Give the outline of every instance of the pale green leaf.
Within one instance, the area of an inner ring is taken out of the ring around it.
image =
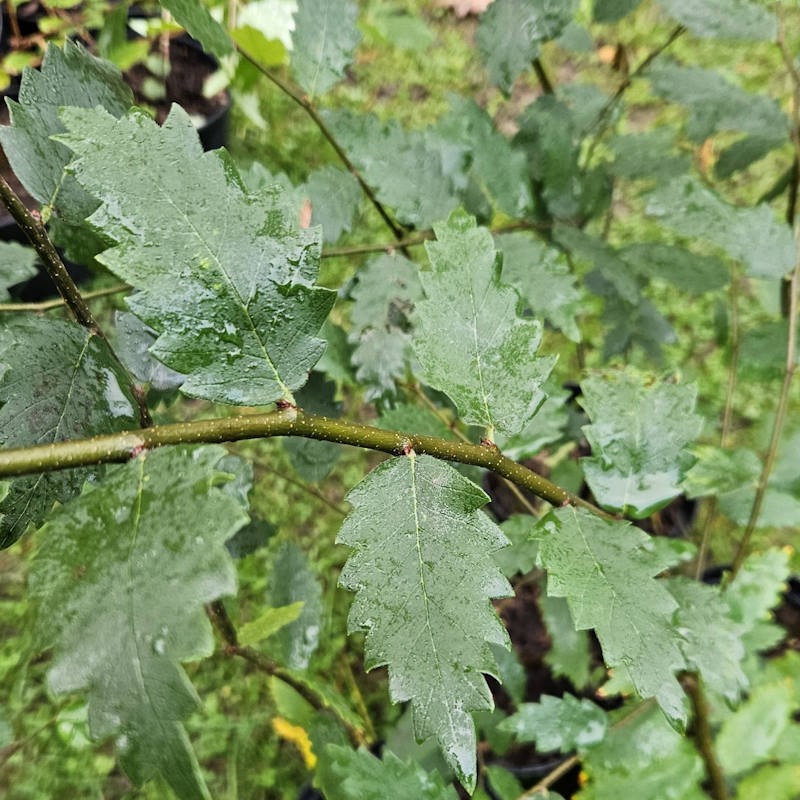
[[[116,67],[91,55],[79,45],[67,39],[63,50],[50,43],[40,70],[25,70],[19,92],[19,102],[8,101],[12,126],[0,128],[0,141],[12,170],[29,193],[41,203],[53,205],[66,220],[73,224],[80,224],[96,207],[96,201],[82,189],[71,176],[64,176],[64,169],[73,156],[69,148],[50,137],[66,130],[58,115],[60,107],[67,106],[90,108],[101,106],[114,116],[122,116],[133,103],[133,96]]]
[[[509,541],[509,545],[495,552],[493,556],[495,562],[506,577],[510,579],[516,574],[527,575],[535,567],[538,548],[536,541],[531,538],[531,534],[535,520],[529,515],[516,514],[511,517],[500,526],[503,533]]]
[[[285,44],[278,38],[269,38],[258,27],[241,24],[231,32],[231,37],[239,49],[265,67],[273,67],[282,65],[286,63],[288,54]]]
[[[36,253],[31,247],[26,247],[16,242],[3,240],[0,244],[0,301],[4,302],[10,299],[8,288],[26,280],[37,273],[36,262],[37,258]]]
[[[123,768],[138,785],[160,772],[178,796],[187,800],[210,797],[181,723],[199,701],[179,663],[211,654],[214,639],[202,605],[235,589],[235,573],[223,543],[248,519],[238,500],[214,487],[226,478],[216,467],[225,451],[217,445],[195,449],[164,449],[145,454],[110,472],[100,484],[88,485],[81,496],[60,510],[41,530],[41,545],[31,573],[31,591],[40,606],[35,632],[41,645],[55,647],[48,673],[50,688],[57,693],[88,691],[91,736],[100,739],[113,735]]]
[[[316,776],[316,781],[328,800],[386,800],[389,790],[392,800],[457,800],[458,794],[452,786],[446,786],[438,772],[427,773],[415,763],[402,761],[390,751],[386,751],[381,760],[364,749],[356,751],[330,744],[324,751]]]
[[[319,482],[327,476],[341,455],[341,446],[331,442],[299,437],[287,437],[282,440],[283,448],[287,453],[294,469],[305,480],[311,482]],[[309,413],[330,417],[339,417],[341,410],[341,404],[335,401],[336,388],[334,383],[328,380],[320,372],[312,371],[308,383],[295,394],[295,400],[299,408]]]
[[[653,382],[631,373],[616,372],[591,377],[582,382],[581,402],[592,423],[583,429],[594,455],[582,460],[585,476],[598,502],[605,507],[641,518],[647,517],[679,494],[681,474],[690,459],[684,448],[700,434],[703,419],[694,412],[697,390],[695,386]]]
[[[564,437],[569,418],[569,411],[565,403],[570,393],[563,390],[552,380],[545,383],[546,399],[535,415],[521,431],[510,437],[496,436],[496,443],[506,456],[518,462],[539,455],[543,448],[559,441]]]
[[[539,524],[533,533],[539,542],[539,559],[548,574],[547,594],[566,598],[577,630],[594,628],[601,645],[607,666],[627,672],[641,697],[655,697],[670,720],[686,722],[685,696],[674,674],[686,665],[672,620],[678,605],[664,584],[654,579],[667,565],[649,548],[647,535],[626,523],[608,521],[581,509],[567,507],[550,512]]]
[[[568,603],[564,598],[547,596],[543,591],[539,601],[543,619],[552,643],[544,658],[545,663],[550,667],[554,675],[566,677],[577,690],[582,690],[589,684],[591,677],[591,658],[589,637],[585,630],[576,630]]]
[[[663,180],[671,178],[688,171],[691,165],[689,157],[677,151],[675,145],[675,132],[668,128],[659,128],[648,132],[613,136],[609,144],[616,157],[609,168],[615,176],[627,179],[656,179]]]
[[[564,254],[540,241],[522,233],[510,233],[496,237],[497,246],[503,255],[502,280],[515,288],[536,317],[545,319],[575,342],[579,342],[581,337],[576,318],[585,302],[584,294],[576,287],[576,279],[570,269]]]
[[[792,269],[796,256],[793,238],[789,227],[777,220],[772,210],[765,204],[743,209],[728,204],[696,178],[686,176],[660,187],[648,196],[647,213],[659,219],[662,224],[674,230],[682,237],[693,237],[710,242],[727,252],[730,257],[743,263],[748,274],[753,277],[779,278]]]
[[[485,228],[477,228],[473,219],[457,212],[444,224],[435,227],[437,241],[425,245],[433,268],[420,274],[426,299],[418,303],[415,317],[414,348],[429,385],[444,392],[453,400],[465,422],[512,435],[522,429],[545,399],[542,387],[554,364],[554,357],[536,357],[541,340],[542,326],[536,321],[523,319],[518,315],[519,297],[515,291],[500,281],[498,257],[490,234]]]
[[[638,274],[647,279],[660,279],[693,294],[700,294],[725,287],[730,282],[730,271],[723,262],[713,256],[699,255],[681,247],[657,242],[642,242],[623,247],[618,254]]]
[[[330,243],[337,241],[343,233],[351,230],[354,216],[361,203],[363,196],[360,186],[352,174],[343,170],[328,166],[311,173],[305,184],[305,189],[308,193],[312,207],[312,225],[322,225],[324,241]]]
[[[582,751],[599,743],[605,736],[608,726],[606,713],[599,706],[587,699],[578,699],[566,693],[562,698],[543,695],[538,703],[527,703],[522,705],[518,711],[501,724],[501,729],[512,731],[520,742],[535,742],[538,752],[558,751],[567,753],[573,750]]]
[[[342,586],[357,592],[350,612],[349,629],[366,631],[365,655],[367,669],[388,664],[391,696],[395,702],[409,701],[414,709],[415,735],[420,740],[435,735],[447,760],[467,788],[475,787],[475,732],[470,712],[494,706],[482,672],[497,674],[490,644],[508,645],[506,633],[488,599],[508,595],[512,590],[492,561],[492,553],[507,543],[502,533],[480,509],[489,499],[483,492],[448,465],[430,457],[413,455],[384,461],[347,496],[353,508],[336,540],[353,549],[339,579]]]
[[[280,661],[295,669],[306,669],[312,656],[318,647],[322,621],[322,590],[305,554],[295,543],[287,542],[278,551],[272,568],[267,596],[268,603],[273,607],[290,605],[299,602],[304,604],[300,616],[274,635],[270,643],[270,652]]]
[[[745,631],[744,626],[732,618],[727,599],[721,595],[719,587],[712,587],[688,578],[674,577],[668,580],[668,589],[679,605],[675,620],[676,627],[683,640],[680,645],[688,667],[700,673],[705,687],[733,703],[737,702],[749,685],[741,665],[746,653],[740,637]]]
[[[762,463],[756,453],[744,448],[732,448],[724,449],[711,445],[698,445],[691,449],[697,460],[686,473],[682,482],[682,487],[688,498],[693,499],[698,497],[719,496],[747,485],[755,485],[762,470]]]
[[[302,386],[324,348],[324,341],[315,337],[334,302],[334,293],[316,286],[320,247],[318,229],[300,231],[283,206],[279,189],[248,195],[224,150],[203,153],[193,123],[182,109],[175,105],[162,128],[138,111],[118,121],[101,110],[66,109],[62,115],[71,133],[63,138],[78,155],[69,169],[102,203],[89,222],[118,245],[98,257],[107,267],[138,290],[127,302],[132,311],[160,334],[151,351],[158,360],[187,376],[181,390],[187,394],[240,405],[264,405],[280,399],[292,400],[292,392]]]
[[[713,38],[774,41],[777,31],[777,25],[775,16],[757,3],[746,0],[658,0],[660,4],[668,14],[684,25],[696,36],[707,38]]]
[[[716,753],[723,771],[733,776],[740,775],[769,758],[772,748],[777,744],[790,722],[794,708],[792,687],[788,680],[756,687],[745,702],[730,716],[725,719],[715,742]]]
[[[736,800],[763,800],[767,797],[771,800],[796,800],[800,795],[800,763],[784,763],[782,764],[766,764],[745,777],[737,786]]]
[[[481,18],[477,36],[478,47],[485,62],[492,82],[508,93],[517,77],[530,65],[531,60],[539,55],[541,44],[558,37],[571,20],[577,3],[573,0],[495,0]]]
[[[62,320],[32,316],[16,320],[3,328],[0,342],[0,419],[0,444],[5,448],[22,447],[127,430],[138,427],[138,411],[126,374],[114,358],[106,343],[83,327]],[[63,503],[79,492],[85,480],[103,473],[101,468],[84,468],[76,470],[64,470],[13,479],[7,495],[0,502],[0,547],[6,547],[18,539],[28,526],[40,524],[56,501]]]
[[[345,70],[353,58],[353,52],[361,37],[356,24],[359,7],[351,0],[297,0],[291,59],[291,70],[297,82],[310,97],[323,93],[344,77]]]
[[[302,601],[298,601],[289,605],[267,609],[254,620],[240,626],[238,630],[238,641],[240,645],[245,646],[256,644],[272,636],[286,626],[293,622],[300,616],[304,605]]]
[[[201,0],[160,0],[161,4],[190,35],[200,43],[206,51],[220,58],[227,55],[233,51],[233,45],[226,31],[212,16]]]
[[[324,118],[339,142],[380,201],[395,211],[398,220],[401,224],[424,228],[445,217],[456,207],[458,200],[448,166],[444,163],[441,150],[426,132],[405,130],[393,121],[384,125],[374,115],[366,114],[357,115],[346,111],[329,111],[324,114]]]

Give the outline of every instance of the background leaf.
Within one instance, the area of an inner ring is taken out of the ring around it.
[[[213,642],[202,604],[235,591],[235,573],[223,544],[247,519],[239,501],[214,486],[226,477],[215,469],[225,450],[214,447],[156,450],[109,472],[102,484],[87,487],[82,496],[63,508],[42,528],[40,548],[31,573],[31,591],[40,606],[35,633],[41,645],[53,645],[55,654],[47,675],[53,692],[88,691],[89,718],[92,735],[99,739],[114,735],[121,763],[138,785],[160,772],[178,796],[187,800],[209,796],[181,723],[199,701],[178,663],[210,654]]]
[[[319,261],[318,230],[301,231],[282,209],[279,189],[249,196],[223,150],[203,154],[195,128],[181,107],[174,106],[163,128],[138,111],[118,121],[101,110],[66,109],[63,115],[71,135],[63,137],[79,157],[70,167],[78,180],[102,202],[89,221],[118,244],[98,257],[107,267],[138,290],[127,302],[133,312],[161,334],[150,351],[162,362],[187,376],[181,391],[191,395],[239,405],[261,405],[288,398],[302,385],[324,349],[324,341],[315,337],[334,302],[334,293],[315,286]],[[174,293],[175,282],[180,281],[181,293]],[[121,149],[128,158],[119,160]]]
[[[343,78],[345,69],[353,59],[353,51],[362,37],[356,26],[358,6],[349,0],[298,0],[293,37],[293,47],[290,64],[293,75],[305,92],[311,97],[325,92]]]
[[[680,476],[690,456],[683,450],[700,432],[703,419],[694,412],[697,390],[695,386],[664,383],[647,384],[645,380],[630,373],[617,372],[589,378],[581,383],[583,394],[580,401],[593,423],[583,428],[594,455],[582,460],[586,479],[599,503],[605,507],[641,518],[648,516],[680,493]]]
[[[417,304],[415,317],[414,348],[429,385],[446,393],[455,403],[463,421],[507,434],[517,433],[531,418],[544,400],[542,386],[554,364],[553,357],[536,357],[543,331],[539,322],[522,319],[517,312],[519,298],[515,291],[500,282],[497,256],[490,233],[485,229],[476,227],[474,219],[461,214],[453,214],[447,223],[435,227],[437,242],[425,244],[433,269],[420,275],[426,298]]]
[[[27,247],[12,241],[2,241],[0,245],[0,301],[4,302],[10,300],[9,288],[31,277],[37,273],[36,263],[38,258],[32,247]]]
[[[138,427],[137,405],[129,386],[129,380],[103,340],[76,324],[50,318],[32,316],[18,319],[0,331],[0,377],[0,443],[4,448],[19,447],[122,431]],[[56,501],[63,503],[79,491],[84,481],[103,472],[101,467],[43,473],[11,480],[8,494],[0,502],[0,546],[7,547],[19,538],[28,526],[40,524]]]
[[[542,616],[551,640],[552,645],[543,659],[556,676],[566,677],[578,691],[588,687],[591,676],[591,669],[589,637],[585,630],[576,630],[568,603],[564,598],[548,596],[543,589],[539,600]]]
[[[362,191],[355,177],[349,172],[330,166],[326,166],[311,173],[304,186],[310,198],[312,206],[312,225],[322,225],[324,241],[330,243],[337,241],[342,234],[351,230],[354,218],[363,198]]]
[[[673,672],[684,667],[684,659],[672,621],[678,605],[664,584],[654,579],[668,564],[648,547],[648,536],[625,523],[607,521],[581,509],[568,507],[553,511],[541,520],[533,534],[539,542],[539,558],[548,575],[547,595],[566,598],[577,630],[594,628],[601,645],[606,664],[627,674],[641,697],[655,697],[668,717],[678,722],[686,720],[685,697]]]
[[[211,15],[207,8],[198,0],[160,0],[161,5],[165,8],[174,16],[176,21],[195,39],[200,42],[206,51],[220,58],[224,57],[233,51],[232,43],[226,31]]]
[[[775,37],[777,32],[776,20],[774,15],[756,3],[745,0],[658,0],[660,4],[668,14],[684,25],[694,34],[701,37],[772,41]]]
[[[350,610],[349,629],[366,631],[365,655],[367,669],[388,664],[391,696],[395,702],[410,701],[414,712],[415,734],[418,741],[435,735],[447,760],[467,788],[475,789],[475,733],[470,711],[493,708],[492,698],[481,672],[497,673],[490,643],[508,646],[506,633],[487,600],[509,594],[511,588],[491,560],[491,553],[506,543],[505,537],[480,509],[488,497],[448,465],[430,457],[413,455],[384,461],[347,496],[353,508],[336,540],[353,549],[340,577],[340,584],[358,593]],[[387,505],[384,499],[390,495],[394,501]]]

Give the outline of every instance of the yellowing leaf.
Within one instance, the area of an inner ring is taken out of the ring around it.
[[[317,763],[317,758],[312,749],[311,741],[308,734],[305,729],[297,725],[294,725],[281,717],[275,717],[272,721],[272,726],[277,735],[286,740],[294,744],[300,752],[305,764],[308,769],[314,769]]]
[[[269,637],[298,618],[302,611],[304,603],[300,601],[286,606],[268,609],[255,620],[241,626],[238,632],[238,640],[241,645],[248,646],[255,644]]]

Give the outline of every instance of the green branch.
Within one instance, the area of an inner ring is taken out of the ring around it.
[[[430,455],[443,460],[483,467],[530,491],[553,505],[576,504],[608,519],[610,515],[505,456],[494,446],[450,441],[436,437],[385,430],[346,421],[308,414],[293,407],[268,413],[170,424],[129,432],[0,451],[0,478],[12,477],[84,466],[127,461],[143,451],[169,445],[226,442],[278,436],[297,436],[376,450],[398,456],[413,452]]]

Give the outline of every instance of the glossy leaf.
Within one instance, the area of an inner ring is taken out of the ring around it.
[[[200,42],[206,51],[220,58],[227,55],[233,51],[233,45],[226,31],[212,16],[204,4],[198,0],[160,0],[162,6],[174,16],[175,20],[195,39]]]
[[[400,223],[423,229],[448,215],[458,203],[450,168],[444,162],[441,150],[428,134],[418,131],[406,131],[395,122],[383,125],[375,116],[368,114],[357,115],[346,111],[329,111],[323,115],[337,139],[382,203],[394,210]]]
[[[774,15],[758,4],[747,0],[658,0],[660,4],[668,14],[684,25],[695,35],[700,37],[771,41],[775,38],[777,31],[776,19]]]
[[[659,219],[661,223],[685,237],[694,237],[711,242],[727,252],[730,257],[743,263],[749,276],[764,278],[779,278],[792,269],[796,255],[791,232],[787,226],[777,220],[772,210],[765,205],[748,208],[739,208],[728,204],[694,178],[686,176],[659,188],[648,196],[647,213]]]
[[[170,369],[155,359],[149,352],[158,335],[134,315],[128,312],[116,312],[114,317],[116,338],[115,351],[137,381],[158,391],[168,391],[180,387],[184,380],[184,376]]]
[[[491,695],[481,672],[497,674],[490,644],[508,645],[507,635],[488,599],[510,594],[510,587],[492,561],[491,553],[506,544],[505,537],[480,509],[489,498],[450,466],[428,456],[413,455],[384,461],[347,496],[353,507],[336,540],[353,549],[340,578],[340,584],[358,593],[350,610],[349,629],[366,631],[365,655],[367,669],[388,664],[391,696],[395,702],[409,701],[414,711],[415,735],[419,740],[435,736],[447,760],[466,787],[475,787],[475,733],[470,711],[493,708]]]
[[[344,77],[346,67],[352,62],[354,49],[360,40],[361,35],[356,25],[359,7],[350,0],[298,0],[291,58],[291,70],[297,82],[310,97],[323,93]]]
[[[576,6],[574,0],[495,0],[482,16],[477,35],[477,44],[485,62],[492,82],[508,94],[516,79],[530,64],[531,60],[538,56],[542,44],[559,36],[571,20]]]
[[[295,669],[306,669],[312,656],[318,647],[323,614],[322,589],[303,551],[292,542],[287,542],[279,549],[273,565],[267,596],[269,604],[274,607],[287,606],[299,602],[303,604],[301,612],[296,620],[292,621],[272,636],[270,643],[270,653],[280,661]]]
[[[0,443],[5,449],[123,431],[138,427],[138,411],[126,375],[102,340],[76,324],[42,317],[19,318],[1,330],[0,344]],[[86,468],[45,473],[11,480],[8,493],[0,503],[0,547],[9,546],[23,534],[28,526],[40,524],[57,500],[63,503],[79,492],[84,481],[103,472],[100,468]]]
[[[418,304],[415,317],[414,348],[429,385],[446,393],[455,403],[463,421],[505,434],[516,434],[531,418],[544,400],[542,386],[554,365],[554,357],[536,357],[542,334],[542,325],[536,321],[522,319],[518,314],[519,298],[515,291],[501,282],[498,257],[490,234],[486,229],[476,227],[474,219],[456,212],[447,223],[435,227],[437,241],[426,245],[433,270],[420,275],[426,298]]]
[[[63,138],[78,155],[70,168],[82,185],[94,194],[102,204],[89,220],[97,230],[118,244],[98,257],[108,268],[139,290],[127,300],[132,311],[160,334],[151,352],[162,362],[187,376],[181,391],[194,396],[241,405],[264,405],[280,399],[291,400],[293,391],[301,387],[324,349],[324,341],[315,337],[333,304],[334,293],[314,286],[318,270],[319,230],[299,230],[283,209],[279,190],[249,196],[224,151],[203,152],[190,118],[175,105],[162,128],[138,111],[118,121],[101,110],[66,109],[62,115],[71,133]]]
[[[502,234],[496,238],[497,246],[503,255],[502,280],[515,288],[536,317],[545,319],[576,343],[582,338],[575,318],[585,303],[584,295],[576,286],[576,281],[563,254],[540,241],[521,233]]]
[[[628,674],[641,697],[655,697],[668,717],[678,723],[686,720],[685,698],[674,673],[684,667],[685,662],[672,620],[678,605],[664,584],[654,579],[669,564],[648,546],[648,536],[625,523],[606,521],[584,510],[569,507],[553,511],[540,522],[534,533],[539,542],[539,559],[548,574],[547,594],[566,598],[577,630],[594,628],[601,645],[607,666]]]
[[[519,742],[534,742],[539,752],[559,751],[565,753],[575,750],[582,751],[600,742],[605,736],[608,726],[606,714],[599,706],[587,699],[578,699],[566,693],[562,698],[543,695],[538,703],[525,703],[511,716],[500,725],[502,729],[512,731]]]
[[[356,751],[330,744],[326,749],[321,766],[317,773],[317,782],[328,800],[385,800],[390,786],[393,800],[457,800],[458,795],[452,786],[446,786],[437,772],[427,773],[415,763],[402,761],[390,751],[386,751],[381,760],[364,749]]]
[[[582,461],[587,481],[599,503],[607,508],[631,514],[637,518],[647,517],[679,494],[681,473],[691,460],[684,448],[700,433],[702,419],[694,411],[697,390],[695,386],[666,383],[649,383],[642,378],[631,373],[618,372],[590,378],[583,382],[581,402],[592,423],[583,429],[594,454]]]
[[[37,257],[34,249],[11,241],[2,241],[0,245],[0,301],[4,302],[10,300],[9,288],[31,277],[37,273],[36,263]]]
[[[188,800],[209,796],[181,722],[199,702],[179,663],[210,654],[214,642],[202,604],[235,590],[235,573],[223,543],[248,519],[238,500],[215,487],[226,477],[215,467],[226,451],[216,446],[194,449],[156,450],[111,471],[101,483],[86,488],[81,496],[60,510],[41,530],[41,545],[31,573],[31,590],[40,607],[35,632],[40,643],[56,650],[48,671],[49,687],[57,693],[87,690],[91,733],[97,739],[114,736],[121,763],[137,785],[160,773],[179,797]]]
[[[133,103],[133,96],[118,70],[108,62],[95,58],[79,45],[67,39],[63,50],[50,43],[40,70],[25,70],[19,92],[19,102],[8,101],[12,126],[0,128],[0,141],[12,170],[28,192],[41,203],[54,206],[66,221],[76,224],[81,223],[96,207],[96,201],[81,188],[71,176],[64,176],[64,169],[73,156],[69,148],[50,137],[66,130],[58,115],[60,107],[71,106],[90,108],[101,106],[115,117],[123,115]]]

